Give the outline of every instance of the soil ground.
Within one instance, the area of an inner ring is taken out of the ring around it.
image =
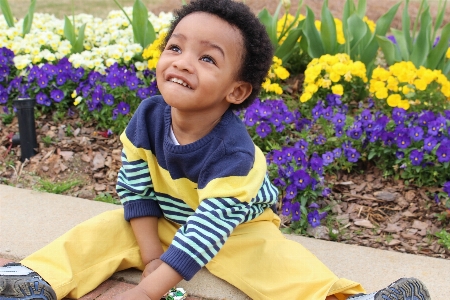
[[[38,0],[36,6],[36,12],[53,14],[60,18],[68,15],[83,13],[91,14],[102,18],[106,17],[110,10],[117,10],[118,8],[113,0]],[[396,0],[367,0],[367,14],[368,18],[375,21],[396,3],[401,2]],[[181,0],[142,0],[149,10],[157,14],[162,11],[168,12],[180,7],[182,2]],[[243,0],[256,14],[264,8],[266,8],[273,14],[279,2],[278,0]],[[18,18],[23,18],[27,12],[30,0],[15,0],[10,2],[11,9],[14,15]],[[320,16],[320,12],[325,0],[303,0],[303,5],[300,11],[304,14],[306,13],[305,6],[309,6],[313,11],[318,19]],[[342,19],[342,9],[346,0],[333,0],[329,1],[329,7],[334,17]],[[410,0],[409,10],[411,19],[415,18],[420,5],[420,0]],[[403,0],[401,5],[393,22],[391,27],[401,28],[401,14],[405,0]],[[435,0],[428,0],[432,16],[436,16],[439,1]],[[301,2],[300,0],[291,0],[291,6],[290,13],[294,14]],[[450,22],[450,5],[448,5],[444,14],[444,23]],[[123,6],[132,6],[135,0],[117,0]],[[352,0],[356,3],[359,1]]]
[[[340,242],[449,259],[450,251],[439,244],[434,234],[443,228],[450,232],[450,216],[442,203],[436,203],[432,196],[436,189],[407,186],[401,181],[394,181],[388,178],[383,178],[381,172],[368,164],[360,172],[335,174],[326,179],[334,185],[331,200],[323,200],[332,207],[332,217],[322,226],[309,230],[309,234],[318,238],[335,240]],[[39,153],[23,164],[20,160],[20,148],[12,145],[11,138],[14,133],[18,133],[17,118],[10,125],[0,123],[0,184],[8,184],[24,188],[42,190],[102,201],[117,202],[115,187],[120,161],[121,146],[117,135],[104,138],[104,133],[96,130],[94,124],[83,123],[75,116],[63,121],[47,116],[42,116],[36,120]],[[75,13],[88,13],[103,17],[112,9],[117,9],[113,0],[78,0],[75,9]],[[36,8],[37,12],[52,13],[60,17],[64,14],[71,14],[71,0],[39,0]],[[368,17],[375,20],[396,2],[389,0],[376,1],[368,0]],[[181,0],[146,0],[145,2],[152,12],[169,11],[180,6]],[[266,6],[272,13],[278,2],[274,0],[247,0],[246,2],[256,13]],[[23,17],[30,0],[13,0],[10,4],[16,17]],[[330,6],[334,15],[340,17],[343,0],[332,0]],[[310,6],[318,13],[324,1],[306,0],[305,3]],[[284,230],[288,230],[289,218],[282,217]],[[419,1],[411,1],[411,10],[417,9]],[[132,0],[121,0],[122,5],[132,5]],[[437,1],[429,1],[432,6],[437,5]],[[292,1],[294,10],[298,1]],[[450,11],[445,17],[450,19]]]

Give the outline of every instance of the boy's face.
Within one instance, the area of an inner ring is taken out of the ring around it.
[[[243,39],[240,31],[225,21],[216,16],[201,12],[197,12],[188,15],[179,22],[162,53],[156,68],[156,75],[159,90],[167,103],[175,109],[186,112],[196,112],[207,113],[225,111],[235,100],[236,88],[245,83],[236,80],[242,62],[243,52]]]

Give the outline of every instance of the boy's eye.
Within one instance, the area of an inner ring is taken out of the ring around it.
[[[168,50],[176,52],[181,52],[181,49],[176,45],[171,45],[167,47]]]
[[[201,60],[208,63],[216,64],[216,63],[213,58],[208,55],[204,55],[206,56],[203,56],[199,59]]]

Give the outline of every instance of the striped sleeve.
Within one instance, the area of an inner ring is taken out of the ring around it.
[[[186,224],[178,230],[169,248],[160,258],[173,268],[187,280],[189,280],[205,265],[216,255],[232,232],[237,226],[245,221],[253,219],[260,215],[264,210],[272,205],[276,201],[278,193],[266,176],[260,189],[256,197],[249,202],[242,202],[235,198],[209,198],[202,201],[193,215],[188,218]]]
[[[125,219],[128,221],[133,218],[148,216],[154,216],[159,217],[163,215],[161,209],[156,201],[156,198],[147,162],[141,159],[132,161],[128,161],[125,151],[122,151],[122,166],[119,171],[118,176],[118,181],[116,187],[117,192],[124,207]]]

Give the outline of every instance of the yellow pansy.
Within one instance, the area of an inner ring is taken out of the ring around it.
[[[398,81],[396,77],[390,76],[387,81],[387,85],[386,87],[390,90],[394,92],[397,92],[399,88],[398,87],[399,82]]]
[[[79,96],[74,100],[73,104],[76,106],[82,101],[82,97],[80,96]]]
[[[288,78],[290,74],[289,73],[284,67],[280,66],[279,66],[274,69],[274,73],[282,80],[284,80]]]
[[[399,100],[398,107],[400,108],[404,108],[402,109],[408,110],[410,108],[410,104],[409,101],[405,100],[401,100],[400,102]]]
[[[386,99],[388,96],[388,89],[386,88],[382,88],[377,90],[376,90],[375,94],[376,98],[381,99]]]
[[[329,75],[330,80],[333,82],[337,82],[339,81],[341,77],[338,73],[334,72],[331,72]]]
[[[267,79],[263,82],[262,87],[265,91],[269,92],[269,88],[271,84],[271,80],[269,78],[265,78]]]
[[[450,60],[450,46],[447,50],[446,54],[446,58],[449,58]]]
[[[324,88],[329,89],[332,83],[331,80],[327,79],[322,79],[321,83],[320,81],[320,86]]]
[[[331,89],[333,94],[340,95],[342,96],[344,92],[343,86],[340,84],[335,84],[337,85],[333,85]]]
[[[421,91],[425,91],[428,85],[426,81],[422,79],[416,79],[415,81],[414,79],[414,84],[416,88],[417,89]]]
[[[305,87],[305,91],[311,94],[313,94],[317,92],[318,90],[318,86],[315,84],[309,84]]]
[[[387,100],[387,104],[391,107],[398,107],[402,100],[400,95],[398,94],[393,94],[389,96],[388,96]]]
[[[312,98],[312,95],[309,93],[308,92],[304,92],[300,97],[299,101],[303,103],[306,102]]]
[[[379,66],[376,68],[375,68],[372,74],[372,79],[376,79],[384,81],[387,81],[390,76],[390,72],[387,70]]]
[[[372,33],[375,32],[376,24],[366,16],[364,16],[363,19],[363,21],[367,24],[369,28]]]

